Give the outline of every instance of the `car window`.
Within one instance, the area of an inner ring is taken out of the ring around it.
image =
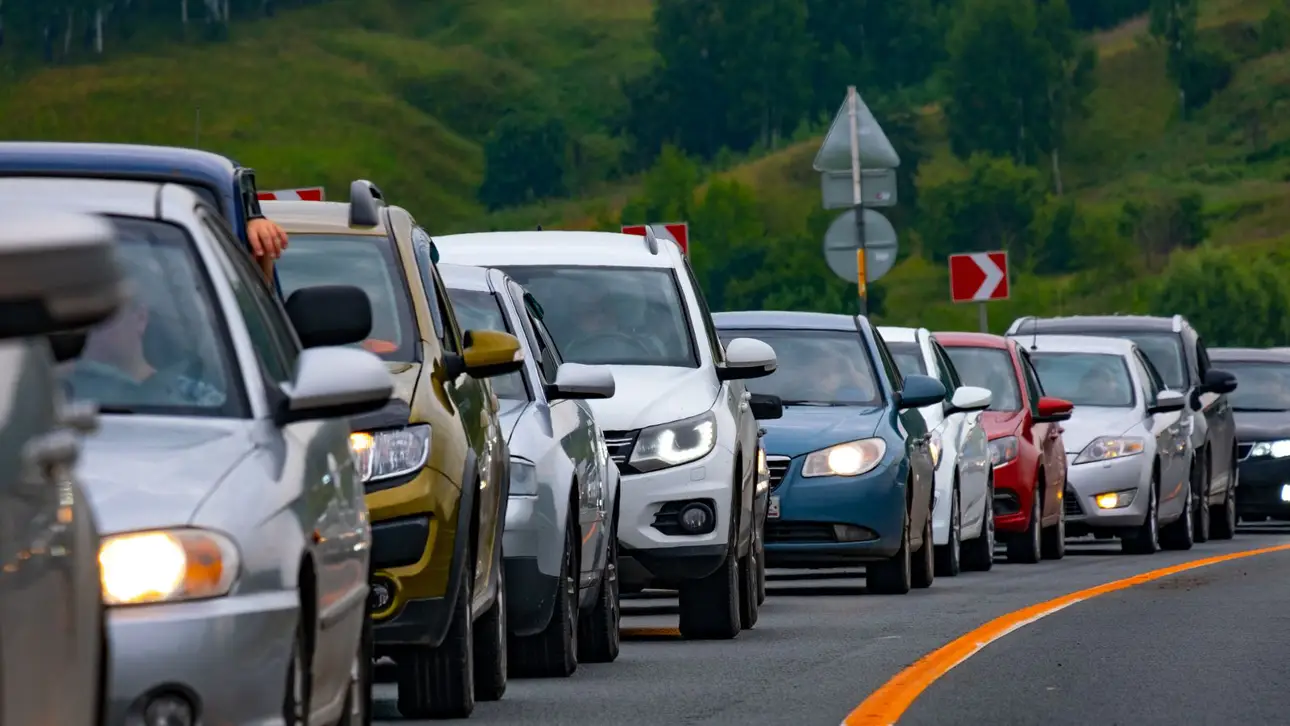
[[[1221,362],[1223,369],[1233,374],[1237,380],[1237,388],[1228,395],[1234,411],[1258,412],[1262,411],[1273,412],[1290,411],[1290,364],[1278,362],[1225,360]]]
[[[492,292],[451,288],[447,289],[458,321],[467,330],[493,330],[515,334],[508,323],[500,302]],[[496,396],[502,399],[527,401],[531,398],[521,371],[504,374],[490,379]]]
[[[117,258],[136,293],[109,319],[89,329],[81,355],[59,366],[59,374],[70,398],[95,402],[103,413],[242,418],[249,414],[245,393],[223,313],[187,229],[157,220],[111,217],[117,236]]]
[[[1154,365],[1168,388],[1184,392],[1189,388],[1187,370],[1184,360],[1182,343],[1180,335],[1172,333],[1134,333],[1123,336],[1133,341]]]
[[[699,305],[711,354],[715,362],[719,364],[725,362],[725,354],[724,347],[715,328],[710,311],[703,292],[695,276],[687,258],[683,258],[683,269]]]
[[[549,334],[525,304],[524,290],[512,281],[508,281],[508,289],[517,308],[521,311],[520,324],[531,350],[537,351],[536,362],[542,382],[547,384],[554,383],[561,361]]]
[[[394,243],[385,235],[334,234],[291,234],[289,245],[276,265],[285,297],[301,288],[322,285],[350,285],[359,287],[368,295],[372,310],[372,329],[368,338],[357,344],[386,360],[410,362],[419,359],[418,335],[410,295]]]
[[[1006,350],[995,348],[960,346],[947,346],[946,352],[953,363],[964,384],[987,389],[992,392],[992,400],[988,410],[994,411],[1015,412],[1021,409],[1021,400],[1018,382],[1011,358]]]
[[[1146,406],[1151,406],[1156,403],[1159,390],[1155,383],[1144,358],[1139,351],[1135,350],[1131,362],[1139,380],[1138,389]]]
[[[950,396],[956,390],[963,385],[959,375],[953,363],[943,348],[933,340],[932,345],[933,352],[937,359],[938,365],[941,369],[944,376],[948,378],[950,387],[948,389]]]
[[[414,252],[414,257],[417,263],[423,287],[429,300],[433,300],[438,286],[435,280],[433,259],[431,253],[432,240],[426,231],[418,226],[413,226],[411,236]],[[431,304],[429,308],[435,333],[442,343],[445,327],[442,308],[435,304]]]
[[[1024,351],[1017,351],[1021,366],[1024,380],[1028,394],[1030,408],[1032,413],[1037,415],[1039,398],[1045,395],[1043,385],[1033,367],[1029,354]]]
[[[1212,368],[1203,338],[1198,336],[1196,342],[1198,369],[1199,375],[1203,378],[1207,372]]]
[[[779,396],[785,405],[845,406],[851,405],[874,406],[881,402],[878,382],[858,333],[810,330],[768,329],[721,330],[723,344],[742,336],[764,341],[775,350],[778,362],[776,371],[769,376],[746,381],[747,389],[753,393]]]
[[[662,366],[698,368],[698,360],[687,307],[683,301],[675,272],[671,269],[654,268],[556,266],[502,267],[519,284],[531,292],[544,311],[544,320],[565,360],[576,363]]]
[[[1044,389],[1052,395],[1072,402],[1078,407],[1133,407],[1135,400],[1134,387],[1124,356],[1106,353],[1041,351],[1029,353],[1029,358],[1037,372]],[[1148,376],[1143,372],[1144,379]]]
[[[880,336],[875,336],[876,348],[880,362],[883,366],[894,389],[899,390],[903,389],[904,376],[899,369],[885,343]]]
[[[913,342],[896,342],[884,341],[899,371],[904,375],[914,374],[927,375],[927,370],[924,358],[918,344]]]

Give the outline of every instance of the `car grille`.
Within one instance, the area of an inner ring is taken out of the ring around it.
[[[773,521],[767,521],[765,528],[765,542],[770,543],[799,543],[822,542],[836,542],[837,538],[833,524],[824,523]]]
[[[611,458],[622,472],[630,470],[627,463],[640,431],[604,431],[605,442]]]
[[[782,483],[788,471],[791,461],[790,457],[780,456],[767,456],[766,461],[769,472],[769,485],[772,491],[779,487]]]
[[[1083,510],[1076,493],[1071,488],[1066,488],[1063,497],[1065,514],[1068,516],[1077,515],[1083,515]]]
[[[1253,447],[1253,444],[1247,443],[1239,443],[1237,447],[1238,460],[1243,460],[1249,457]]]

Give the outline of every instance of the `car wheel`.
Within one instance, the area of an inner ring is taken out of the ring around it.
[[[346,701],[339,726],[371,726],[372,718],[371,710],[374,663],[372,626],[370,607],[365,611],[361,634],[354,661],[351,667],[351,687],[346,697]]]
[[[1154,554],[1159,550],[1158,477],[1154,475],[1148,491],[1148,510],[1143,522],[1133,534],[1122,539],[1122,551],[1129,554]]]
[[[410,719],[467,718],[475,707],[472,605],[475,556],[468,552],[464,564],[470,565],[461,573],[454,607],[446,636],[438,648],[414,647],[401,650],[394,657],[397,669],[397,707],[401,715]]]
[[[312,655],[308,645],[309,641],[305,634],[307,625],[303,616],[298,619],[293,643],[284,696],[284,725],[289,726],[307,726],[311,709],[311,696],[312,676],[311,667]]]
[[[961,496],[957,485],[952,492],[948,539],[947,544],[935,546],[935,576],[952,577],[957,575],[961,570]]]
[[[621,613],[620,592],[618,574],[618,556],[617,525],[615,521],[609,536],[606,564],[601,577],[600,590],[595,609],[580,620],[581,631],[578,642],[578,661],[586,663],[604,663],[613,662],[619,656],[621,639],[620,629]]]
[[[569,676],[577,669],[579,594],[578,584],[579,574],[578,554],[580,545],[575,508],[571,507],[565,526],[565,541],[553,610],[547,626],[540,632],[531,636],[511,638],[509,642],[512,674],[518,677],[548,678]]]
[[[758,581],[757,572],[759,565],[755,546],[750,545],[749,552],[745,557],[741,558],[739,565],[739,574],[741,590],[740,599],[740,621],[741,629],[752,629],[758,621],[759,614],[758,591]]]
[[[1196,475],[1199,481],[1199,496],[1192,499],[1190,512],[1193,519],[1193,537],[1195,542],[1203,543],[1211,539],[1211,509],[1209,505],[1209,499],[1212,483],[1212,476],[1208,452],[1207,452],[1196,466]]]
[[[493,606],[475,623],[473,644],[474,652],[474,686],[477,701],[496,701],[501,699],[506,691],[508,671],[507,653],[506,588],[504,568],[499,557],[497,564],[497,594]]]
[[[735,638],[741,630],[740,586],[741,582],[737,543],[738,524],[732,511],[727,548],[727,554],[719,568],[705,578],[682,582],[679,591],[679,630],[683,638],[693,640],[727,640]]]
[[[759,606],[764,603],[767,596],[767,585],[766,564],[764,536],[764,522],[755,530],[756,536],[756,542],[755,546],[758,554],[757,581],[757,602]]]
[[[1191,515],[1194,513],[1195,495],[1190,487],[1184,487],[1185,493],[1185,501],[1183,507],[1183,514],[1176,520],[1161,528],[1160,535],[1161,548],[1173,550],[1190,550],[1194,542],[1194,521]]]
[[[1063,559],[1065,552],[1066,528],[1066,519],[1064,501],[1059,498],[1058,517],[1058,523],[1042,530],[1041,552],[1043,559],[1056,560]]]
[[[1041,560],[1042,549],[1040,521],[1041,510],[1040,493],[1041,489],[1037,487],[1032,496],[1032,504],[1025,532],[1013,534],[1007,541],[1007,558],[1009,562],[1016,563],[1035,564]]]
[[[929,507],[923,529],[923,542],[912,562],[912,570],[911,587],[918,589],[924,589],[932,586],[935,576],[935,561],[934,552],[935,548],[932,537],[932,527],[930,505]]]
[[[1235,536],[1237,520],[1235,497],[1235,481],[1228,484],[1222,504],[1216,507],[1217,515],[1213,524],[1212,538],[1216,540],[1230,540]]]
[[[910,520],[908,510],[904,515],[900,547],[895,555],[887,561],[871,564],[866,567],[866,591],[875,594],[907,594],[912,586],[912,566],[910,548]]]
[[[987,485],[986,502],[983,521],[980,535],[966,543],[963,554],[963,569],[973,571],[989,571],[993,565],[995,542],[995,527],[993,509],[993,483],[992,478]]]

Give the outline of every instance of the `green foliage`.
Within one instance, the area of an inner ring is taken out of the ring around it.
[[[1283,284],[1285,268],[1277,270],[1228,248],[1205,248],[1192,255],[1175,257],[1159,278],[1149,303],[1152,313],[1163,315],[1182,314],[1197,328],[1211,346],[1249,346],[1258,347],[1282,345],[1290,338],[1290,289]]]
[[[968,159],[968,176],[925,189],[922,196],[920,229],[924,245],[923,253],[935,261],[944,261],[950,254],[1001,249],[1008,250],[1012,265],[1026,265],[1032,245],[1032,225],[1038,208],[1045,196],[1040,176],[1034,168],[1018,166],[1011,159],[978,154]]]
[[[1182,90],[1187,111],[1203,108],[1216,94],[1228,86],[1232,79],[1234,63],[1231,54],[1221,47],[1203,43],[1185,62]]]
[[[485,163],[484,179],[479,192],[480,201],[491,210],[567,194],[566,177],[569,165],[570,139],[563,122],[557,118],[542,118],[514,113],[502,118],[490,134],[484,145]]]
[[[1280,51],[1290,48],[1290,4],[1283,1],[1273,5],[1259,27],[1259,40],[1261,52],[1268,53]]]
[[[1173,250],[1193,248],[1201,243],[1208,235],[1208,228],[1204,213],[1204,201],[1199,192],[1191,191],[1170,197],[1127,201],[1122,207],[1119,222],[1119,231],[1125,237],[1132,240],[1139,253],[1143,255],[1148,269],[1157,269]]]

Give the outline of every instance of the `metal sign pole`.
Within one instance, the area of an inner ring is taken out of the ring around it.
[[[979,327],[981,333],[989,333],[988,316],[988,304],[984,301],[979,303]]]
[[[860,315],[868,315],[867,293],[866,249],[866,233],[864,216],[860,158],[860,145],[858,118],[859,110],[859,97],[855,86],[848,86],[848,112],[850,128],[850,145],[853,207],[855,211],[858,238],[857,261],[858,272],[857,277]]]

